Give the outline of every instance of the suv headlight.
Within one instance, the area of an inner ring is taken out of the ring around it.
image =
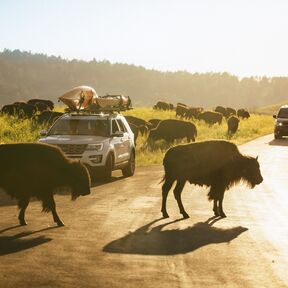
[[[101,151],[103,148],[103,144],[101,143],[99,144],[88,144],[86,148],[86,150],[90,150]]]
[[[276,126],[283,126],[283,123],[282,122],[278,122],[277,121]]]

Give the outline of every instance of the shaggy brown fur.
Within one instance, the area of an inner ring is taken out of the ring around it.
[[[177,200],[180,211],[184,218],[189,217],[184,208],[181,199],[181,193],[187,180],[192,184],[210,186],[210,191],[208,194],[209,200],[214,200],[214,205],[213,210],[215,215],[224,217],[226,216],[223,210],[222,204],[224,196],[224,192],[241,180],[245,182],[252,188],[263,181],[257,159],[240,154],[236,145],[227,141],[219,141],[215,140],[176,146],[168,150],[164,157],[163,162],[165,173],[163,180],[165,181],[162,187],[162,209],[163,217],[169,217],[166,210],[166,202],[167,196],[174,182],[178,181],[174,190],[175,199]]]
[[[129,124],[131,123],[139,127],[139,132],[140,130],[141,135],[147,134],[149,128],[151,124],[143,119],[133,116],[125,116],[126,119]]]
[[[35,197],[42,202],[44,212],[52,211],[54,221],[60,226],[64,225],[57,214],[55,203],[53,197],[53,193],[56,188],[63,186],[67,186],[71,187],[72,199],[76,199],[79,195],[86,195],[90,193],[90,180],[87,169],[79,162],[72,162],[65,157],[59,148],[49,145],[33,143],[21,143],[17,144],[8,144],[0,145],[0,187],[4,189],[11,197],[17,199],[20,210],[19,217],[20,224],[25,226],[25,210],[29,203],[30,198]]]
[[[160,122],[156,128],[150,130],[149,133],[147,141],[149,145],[150,144],[155,141],[158,140],[163,139],[167,142],[172,142],[176,139],[188,138],[187,139],[187,141],[195,141],[195,137],[197,136],[197,131],[196,127],[193,123],[185,121],[170,119],[166,119],[168,120],[163,120]]]
[[[233,115],[229,117],[227,121],[228,129],[228,134],[235,134],[238,129],[239,123],[239,118],[237,118],[237,117]]]
[[[223,117],[221,113],[217,112],[209,111],[204,111],[198,115],[198,119],[203,121],[208,124],[211,125],[218,123],[220,125]]]
[[[28,104],[35,105],[38,103],[43,103],[47,105],[48,105],[49,109],[52,110],[54,109],[54,105],[53,101],[44,99],[31,99],[27,101]]]

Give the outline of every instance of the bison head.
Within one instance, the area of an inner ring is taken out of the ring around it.
[[[72,200],[74,200],[80,196],[84,196],[90,194],[90,185],[91,183],[89,174],[87,169],[84,165],[79,162],[73,162],[71,167],[71,176],[70,181],[71,179],[72,196]]]
[[[259,184],[263,181],[263,178],[260,171],[260,166],[258,162],[258,157],[256,157],[256,158],[250,157],[245,158],[247,159],[243,172],[243,177],[248,183],[251,187],[252,188]]]

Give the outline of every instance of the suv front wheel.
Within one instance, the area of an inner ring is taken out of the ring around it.
[[[135,152],[133,152],[135,151],[131,152],[131,154],[128,164],[125,168],[122,169],[122,173],[124,177],[129,177],[133,175],[134,175],[135,169]]]
[[[105,166],[102,172],[102,175],[101,176],[102,180],[106,181],[110,181],[112,176],[113,164],[113,157],[111,153],[109,153],[107,157]]]

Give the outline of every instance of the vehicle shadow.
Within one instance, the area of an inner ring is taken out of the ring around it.
[[[288,146],[288,138],[284,138],[280,139],[274,139],[267,143],[270,145],[273,146]]]
[[[120,180],[127,178],[123,176],[112,176],[110,180],[108,181],[96,180],[91,183],[91,188],[92,188],[104,185],[110,183],[116,182]]]
[[[18,252],[20,251],[29,249],[40,245],[51,241],[53,239],[43,235],[33,238],[24,238],[26,237],[34,234],[52,229],[59,228],[59,226],[52,226],[54,227],[50,227],[34,231],[27,231],[18,233],[12,236],[0,236],[0,256]],[[21,227],[21,225],[18,225],[10,227],[4,229],[0,231],[0,233],[19,227]]]
[[[161,230],[166,226],[184,219],[181,219],[156,226],[151,229],[149,229],[151,225],[160,220],[159,219],[145,225],[123,237],[108,243],[103,249],[104,252],[130,254],[153,255],[172,255],[189,253],[209,244],[228,243],[239,236],[242,233],[249,229],[241,226],[227,229],[223,229],[212,227],[213,224],[222,218],[211,217],[206,221],[197,223],[190,227],[183,229]]]

